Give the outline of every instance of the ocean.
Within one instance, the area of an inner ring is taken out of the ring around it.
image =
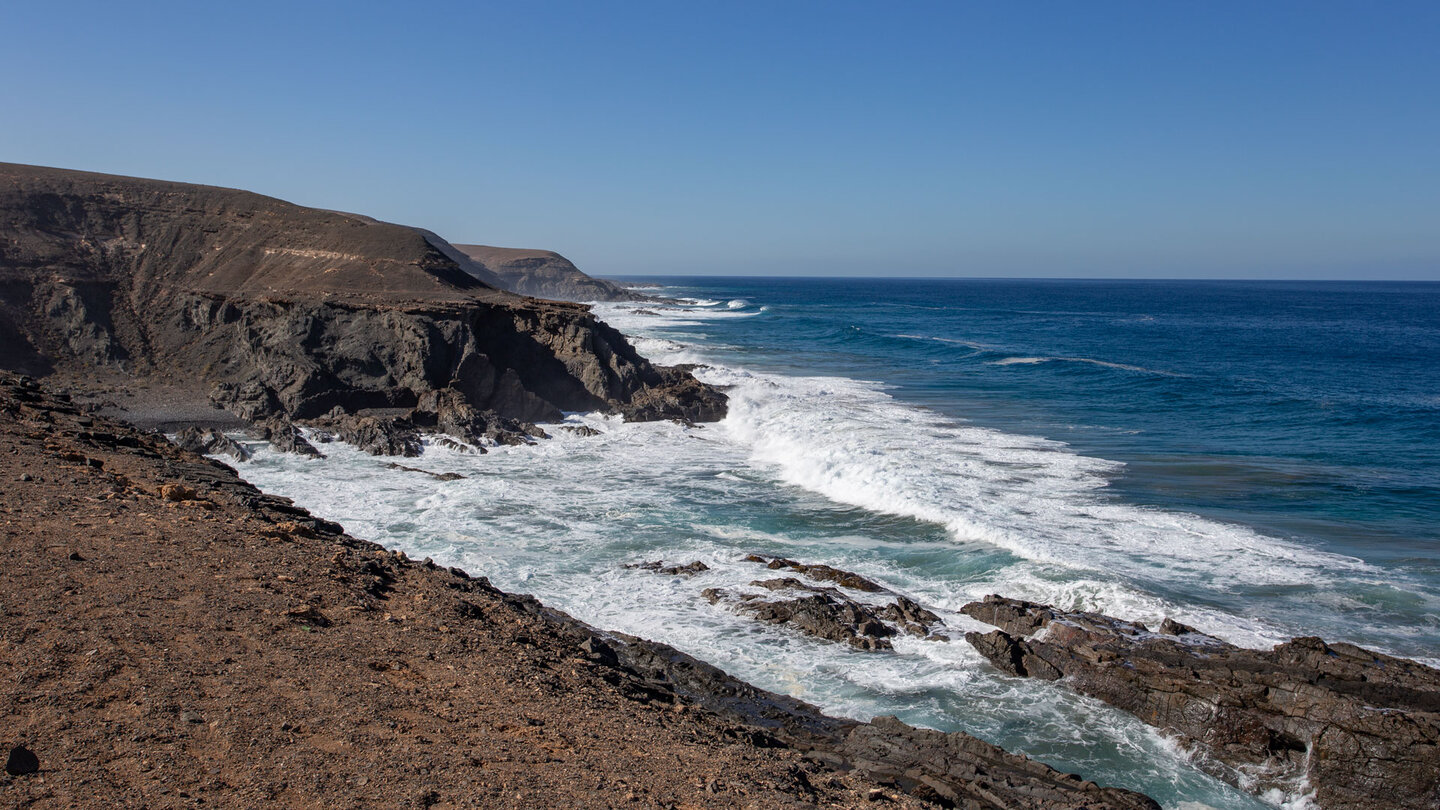
[[[654,293],[683,300],[682,305],[598,304],[594,310],[656,363],[700,363],[696,375],[729,391],[730,415],[714,425],[628,424],[595,413],[566,416],[602,432],[588,437],[556,429],[550,440],[473,455],[431,446],[413,466],[467,476],[449,483],[386,466],[388,460],[331,443],[322,462],[260,450],[241,474],[368,539],[488,577],[502,589],[529,593],[594,625],[670,643],[753,683],[858,719],[891,713],[912,724],[970,733],[1098,782],[1141,790],[1170,808],[1304,806],[1305,785],[1257,799],[1196,771],[1169,740],[1127,715],[1048,683],[1006,677],[992,669],[960,638],[966,629],[985,629],[956,610],[992,592],[1154,623],[1167,616],[1244,646],[1265,647],[1298,635],[1316,635],[1440,665],[1440,283],[663,278]],[[746,553],[771,554],[853,570],[914,598],[942,615],[955,642],[897,639],[893,653],[863,652],[754,622],[700,598],[704,587],[746,588],[760,574]],[[626,564],[662,560],[710,566],[693,580],[626,568]]]

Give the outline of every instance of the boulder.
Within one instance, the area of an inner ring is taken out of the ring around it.
[[[276,452],[293,453],[313,458],[325,458],[325,456],[308,441],[296,426],[284,417],[275,417],[253,424],[250,432],[268,442]]]
[[[185,449],[205,455],[228,455],[240,462],[248,461],[252,455],[248,449],[226,436],[221,431],[210,428],[201,428],[192,426],[183,429],[176,435],[175,442]]]

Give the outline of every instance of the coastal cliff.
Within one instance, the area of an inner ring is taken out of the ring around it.
[[[297,420],[376,409],[407,413],[427,400],[524,421],[550,420],[575,409],[621,412],[634,419],[710,420],[724,415],[724,398],[683,371],[655,367],[583,306],[525,298],[494,288],[495,277],[430,232],[353,215],[307,208],[245,191],[0,163],[0,367],[61,378],[160,424],[223,422],[207,411],[213,403],[242,421]],[[433,408],[412,420],[419,424],[437,421]]]
[[[648,297],[609,281],[592,277],[582,272],[568,259],[554,251],[497,247],[471,244],[455,244],[456,248],[498,280],[499,286],[520,294],[543,298],[570,301],[642,301]]]

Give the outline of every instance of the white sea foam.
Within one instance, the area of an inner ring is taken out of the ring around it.
[[[1103,367],[1164,376],[1179,377],[1188,376],[1175,372],[1155,369],[1129,364],[1107,361],[1091,358],[1051,356],[1035,357],[1025,356],[1003,358],[989,363],[998,366],[1021,365],[1035,365],[1051,362],[1074,363],[1088,364]]]
[[[960,345],[979,350],[994,348],[989,345],[968,340],[924,335],[906,334],[902,333],[893,335],[892,337],[915,340],[936,342],[955,345]]]
[[[709,381],[729,386],[730,415],[722,425],[733,439],[747,447],[754,462],[772,468],[781,479],[845,503],[947,525],[958,540],[988,542],[1030,560],[1106,572],[1139,568],[1142,579],[1192,581],[1199,575],[1224,583],[1297,584],[1368,570],[1360,560],[1322,552],[1188,514],[1126,505],[1099,496],[1118,463],[1079,455],[1058,442],[970,426],[895,401],[877,384],[830,377],[794,378],[711,367],[701,372]]]

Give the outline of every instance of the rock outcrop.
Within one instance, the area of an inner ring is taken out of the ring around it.
[[[147,410],[146,391],[163,389],[180,404],[203,407],[213,401],[246,421],[316,419],[338,407],[349,415],[374,409],[408,411],[434,392],[448,392],[479,412],[530,422],[557,419],[563,411],[623,412],[631,419],[713,420],[724,413],[725,397],[686,373],[653,366],[584,306],[524,298],[491,287],[471,260],[429,232],[342,213],[310,209],[243,191],[0,163],[0,367],[42,374],[58,373],[69,385],[127,398],[129,413]]]
[[[496,279],[502,288],[519,294],[548,299],[583,302],[598,301],[643,301],[651,298],[606,280],[593,278],[580,271],[571,261],[554,251],[498,247],[468,244],[453,245]]]
[[[247,461],[253,456],[247,448],[231,439],[222,432],[212,428],[200,428],[191,426],[181,430],[175,438],[175,442],[184,449],[207,455],[229,455],[237,461]]]
[[[970,617],[1001,628],[989,633],[967,633],[966,639],[998,668],[1010,674],[1054,680],[1125,710],[1189,743],[1207,769],[1250,790],[1290,787],[1301,777],[1308,781],[1318,805],[1327,810],[1357,810],[1380,807],[1415,809],[1440,807],[1440,670],[1344,644],[1328,644],[1314,637],[1298,638],[1267,651],[1243,649],[1166,618],[1155,633],[1141,624],[1092,613],[1062,611],[1032,602],[989,596],[962,609]]]
[[[768,569],[803,574],[811,583],[791,576],[750,581],[749,586],[772,592],[776,596],[741,592],[719,587],[705,588],[700,594],[712,604],[723,604],[758,621],[787,627],[810,636],[844,643],[861,650],[893,650],[890,638],[902,634],[935,640],[949,640],[936,630],[944,626],[940,617],[907,597],[893,592],[857,574],[825,565],[809,565],[783,558],[749,553],[742,560],[765,565]],[[690,577],[710,569],[698,561],[685,565],[666,565],[662,560],[627,566],[659,573]],[[859,600],[837,587],[818,585],[813,582],[831,582],[856,591],[893,597],[893,601],[883,605]]]

